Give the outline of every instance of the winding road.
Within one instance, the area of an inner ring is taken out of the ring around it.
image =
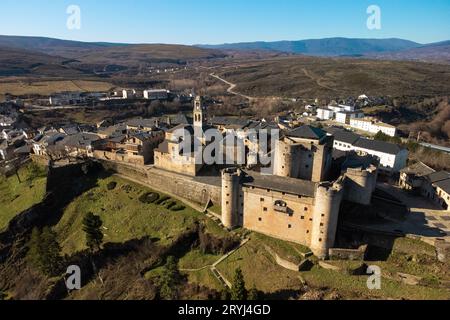
[[[258,98],[248,96],[237,92],[235,91],[234,90],[237,85],[228,81],[213,73],[211,73],[210,76],[215,78],[223,82],[228,85],[229,85],[229,88],[227,90],[228,93],[238,96],[242,97],[251,101],[251,100],[255,100]]]

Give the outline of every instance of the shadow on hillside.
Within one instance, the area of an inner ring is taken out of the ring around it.
[[[0,243],[3,247],[7,247],[16,239],[29,234],[34,227],[41,228],[45,226],[53,226],[57,224],[61,218],[67,205],[68,205],[77,197],[96,186],[99,179],[108,177],[112,174],[101,169],[101,166],[90,162],[82,164],[78,164],[50,169],[47,178],[47,192],[42,202],[35,205],[19,214],[10,221],[8,228],[4,232],[0,234]],[[0,263],[3,256],[0,251]]]

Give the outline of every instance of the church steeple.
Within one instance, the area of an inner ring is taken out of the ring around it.
[[[198,96],[195,98],[194,105],[194,109],[193,113],[194,117],[194,128],[196,131],[199,130],[198,132],[202,132],[203,130],[204,115],[203,110],[202,96]]]

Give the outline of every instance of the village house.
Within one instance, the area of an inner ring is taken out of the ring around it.
[[[93,157],[93,149],[94,143],[101,139],[98,135],[91,133],[74,133],[76,134],[66,135],[63,140],[58,141],[57,144],[63,147],[66,151],[69,156],[74,157]]]
[[[424,185],[425,180],[425,176],[426,176],[435,172],[435,170],[421,162],[418,162],[405,168],[400,171],[400,177],[399,184],[403,189],[411,191],[420,192],[420,191]]]
[[[170,91],[169,90],[161,89],[151,89],[147,90],[144,90],[143,93],[144,98],[150,100],[158,100],[162,101],[164,100],[168,100]]]
[[[81,92],[59,92],[61,93],[56,93],[51,95],[48,100],[49,104],[52,106],[72,105],[84,103],[86,99],[82,94]]]
[[[445,210],[449,210],[450,206],[450,173],[443,171],[434,172],[425,176],[423,184],[421,188],[421,192],[422,196],[426,197],[431,200],[443,207]]]
[[[60,133],[56,131],[51,131],[44,134],[40,134],[36,136],[33,140],[33,143],[32,148],[35,155],[42,156],[48,156],[48,148],[52,146],[55,146],[57,142],[62,140],[65,138],[65,134]]]
[[[134,132],[125,130],[126,134],[117,134],[95,142],[93,155],[95,158],[134,164],[144,165],[153,162],[154,151],[164,139],[164,131],[158,128],[154,128],[150,131],[146,132]]]
[[[394,137],[396,136],[397,130],[395,127],[372,118],[364,118],[360,119],[356,118],[350,120],[350,126],[353,128],[370,133],[375,134],[379,132],[381,132],[389,136]]]

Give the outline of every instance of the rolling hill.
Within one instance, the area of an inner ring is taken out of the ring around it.
[[[74,76],[82,74],[82,71],[73,68],[67,65],[67,59],[59,56],[51,56],[43,53],[16,48],[4,48],[0,47],[0,76],[26,76],[30,75],[47,76]]]
[[[442,65],[416,62],[373,60],[345,58],[330,58],[296,56],[285,58],[281,58],[243,64],[238,67],[225,69],[217,73],[227,80],[237,85],[235,91],[249,96],[262,97],[285,96],[285,97],[320,98],[357,96],[363,94],[374,96],[433,95],[446,95],[450,90],[450,65]]]
[[[148,64],[160,63],[183,64],[192,61],[222,58],[227,55],[217,50],[180,45],[152,44],[129,44],[93,43],[37,37],[0,36],[0,76],[15,76],[28,75],[51,76],[77,76],[81,74],[88,75],[98,74],[97,71],[106,72],[122,71]]]
[[[415,48],[422,45],[411,41],[400,39],[360,39],[338,38],[327,38],[325,39],[314,39],[294,41],[259,42],[237,43],[217,45],[200,45],[198,47],[215,49],[238,50],[266,50],[314,56],[353,56],[364,55],[368,53],[390,52]]]
[[[369,56],[378,59],[395,60],[406,60],[419,61],[441,63],[446,63],[450,64],[450,41],[445,41],[443,42],[435,43],[407,50],[403,50],[398,52],[392,52],[377,54],[373,54]]]

